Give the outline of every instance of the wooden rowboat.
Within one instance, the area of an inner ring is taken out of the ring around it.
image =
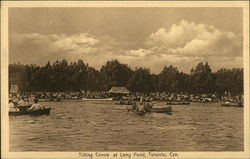
[[[50,113],[51,108],[44,108],[44,109],[32,111],[17,111],[9,112],[9,116],[13,116],[24,115],[49,115]]]

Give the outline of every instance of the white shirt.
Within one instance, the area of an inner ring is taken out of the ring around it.
[[[21,99],[18,103],[19,106],[25,106],[26,104],[26,102],[25,101]]]

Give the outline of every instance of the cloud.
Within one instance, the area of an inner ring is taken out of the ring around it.
[[[210,25],[202,24],[197,24],[193,22],[190,22],[182,20],[179,25],[173,24],[169,31],[166,30],[166,28],[162,28],[158,29],[155,33],[152,33],[146,41],[146,45],[151,46],[156,46],[160,48],[164,54],[173,54],[181,56],[189,56],[207,57],[216,55],[217,56],[233,56],[237,57],[242,56],[242,36],[236,34],[232,32],[225,32],[221,31]]]
[[[160,28],[144,39],[146,40],[136,44],[136,48],[134,47],[135,43],[128,41],[124,42],[114,39],[110,36],[95,36],[89,33],[82,33],[69,35],[61,34],[50,34],[28,33],[21,34],[17,33],[10,34],[10,62],[19,62],[26,64],[30,64],[35,63],[43,66],[48,61],[52,61],[60,60],[65,58],[69,61],[75,61],[79,59],[82,59],[93,67],[100,68],[107,60],[116,59],[133,67],[148,67],[155,73],[160,72],[163,66],[172,64],[177,67],[182,71],[187,72],[199,62],[204,61],[208,61],[212,68],[217,69],[223,67],[242,67],[243,59],[242,61],[243,52],[242,43],[243,45],[242,35],[238,35],[232,32],[221,31],[213,26],[205,24],[199,24],[182,20],[179,24],[173,24],[169,29],[165,28]]]
[[[32,64],[44,65],[48,61],[53,61],[65,59],[69,61],[74,61],[80,59],[84,59],[88,55],[93,57],[91,58],[95,58],[97,54],[107,52],[104,50],[108,48],[101,43],[104,38],[97,38],[92,35],[88,33],[82,33],[69,35],[61,34],[50,34],[28,33],[21,34],[17,33],[11,33],[10,36],[10,41],[9,45],[10,51],[10,63],[19,62],[26,64]]]
[[[128,50],[129,54],[134,54],[143,56],[144,60],[141,62],[152,63],[150,65],[165,65],[172,64],[179,67],[182,71],[189,72],[191,66],[201,61],[207,61],[212,64],[214,69],[218,69],[222,67],[242,67],[243,45],[242,47],[243,41],[242,35],[238,35],[232,32],[223,32],[211,25],[203,24],[199,24],[182,20],[179,24],[173,24],[170,29],[164,28],[160,28],[155,32],[150,35],[145,41],[145,48],[141,48],[136,50]]]
[[[68,51],[75,50],[86,50],[86,52],[89,52],[91,49],[93,47],[99,43],[100,43],[100,40],[95,38],[95,37],[87,33],[83,33],[79,34],[76,34],[68,36],[64,35],[52,35],[52,37],[56,40],[52,41],[51,46],[52,47],[56,50]]]
[[[56,34],[46,35],[35,33],[26,33],[24,34],[13,34],[9,37],[11,37],[11,41],[18,45],[18,44],[22,45],[29,44],[30,46],[35,45],[40,45],[47,48],[52,52],[56,52],[60,51],[64,52],[67,51],[71,51],[82,50],[82,51],[87,53],[93,48],[100,43],[100,40],[91,35],[87,33],[68,35],[63,34],[57,35]]]

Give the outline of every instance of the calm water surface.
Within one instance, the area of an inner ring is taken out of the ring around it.
[[[243,151],[244,144],[243,141],[243,109],[235,107],[221,107],[219,103],[193,103],[189,106],[173,106],[173,111],[172,115],[151,113],[142,116],[127,112],[125,106],[115,105],[113,101],[64,101],[60,102],[42,102],[42,104],[52,107],[51,115],[47,116],[23,116],[9,117],[10,125],[10,151],[123,151],[216,151]],[[156,107],[164,104],[162,103],[156,103]]]

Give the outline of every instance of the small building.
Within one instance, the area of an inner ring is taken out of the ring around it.
[[[119,94],[124,94],[122,95],[127,94],[128,94],[131,92],[125,87],[113,87],[106,93]]]
[[[107,93],[112,97],[116,97],[116,99],[119,99],[123,96],[130,94],[130,91],[125,87],[112,87]]]

